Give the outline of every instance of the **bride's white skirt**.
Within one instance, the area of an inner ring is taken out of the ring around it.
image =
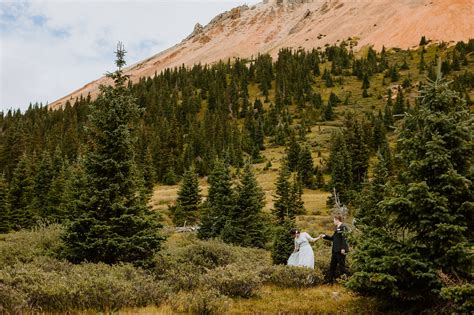
[[[307,245],[300,247],[299,251],[291,254],[288,260],[287,265],[291,266],[295,266],[311,268],[314,269],[314,253],[311,246]]]

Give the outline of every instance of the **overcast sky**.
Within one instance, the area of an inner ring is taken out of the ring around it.
[[[26,109],[30,102],[50,103],[81,87],[87,83],[102,76],[106,71],[114,70],[114,52],[117,41],[122,41],[128,53],[126,58],[129,65],[155,54],[179,42],[192,32],[195,23],[206,24],[217,14],[242,4],[256,4],[259,0],[121,0],[67,0],[45,1],[37,0],[23,1],[0,0],[0,111],[12,108]]]

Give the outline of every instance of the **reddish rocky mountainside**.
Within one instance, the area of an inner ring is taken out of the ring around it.
[[[160,53],[127,68],[126,73],[130,75],[133,81],[137,81],[140,77],[147,77],[166,68],[199,63],[212,63],[218,60],[239,57],[250,57],[260,53],[277,54],[280,48],[287,47],[311,49],[349,39],[356,49],[370,44],[379,50],[382,46],[406,48],[417,46],[422,35],[431,40],[453,42],[474,38],[474,0],[267,0],[254,6],[240,6],[217,16],[206,26],[197,25],[191,35],[178,44]],[[68,99],[73,100],[81,95],[85,96],[89,94],[94,98],[97,94],[99,85],[108,83],[104,77],[92,82],[51,104],[51,109],[63,106]]]

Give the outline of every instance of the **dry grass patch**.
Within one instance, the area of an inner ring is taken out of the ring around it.
[[[297,289],[291,288],[280,288],[273,286],[266,286],[261,291],[260,297],[246,300],[242,299],[234,300],[232,307],[229,311],[229,314],[362,314],[375,313],[375,308],[370,300],[355,295],[340,286],[321,286],[313,288]]]
[[[358,296],[338,285],[333,286],[320,286],[312,288],[303,288],[299,289],[291,288],[279,288],[275,286],[264,286],[261,291],[259,296],[251,299],[234,299],[228,305],[227,310],[221,314],[379,314],[377,310],[375,302],[371,299]],[[177,314],[173,310],[170,304],[167,303],[159,307],[133,308],[122,310],[118,313],[127,315],[136,314],[142,315],[167,314]]]
[[[328,215],[317,215],[319,216],[311,215],[304,215],[302,216],[298,216],[296,222],[297,225],[300,230],[305,231],[309,233],[314,237],[322,233],[331,233],[333,230],[333,222],[332,216]]]
[[[307,214],[313,214],[318,215],[327,213],[328,209],[326,203],[328,197],[330,193],[325,191],[317,190],[304,189],[304,192],[302,198],[304,202],[306,210],[307,210]]]

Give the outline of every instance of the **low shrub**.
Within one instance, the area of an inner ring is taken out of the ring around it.
[[[20,314],[22,310],[27,309],[27,299],[26,294],[15,289],[7,285],[0,283],[0,314]]]
[[[196,241],[194,244],[178,249],[175,254],[178,261],[182,262],[186,262],[204,270],[212,269],[218,267],[227,265],[231,263],[235,260],[235,254],[232,247],[224,243],[214,240],[212,241]]]
[[[239,247],[227,244],[216,240],[206,241],[185,239],[185,244],[176,244],[172,247],[163,250],[160,254],[156,256],[156,266],[154,270],[157,278],[165,282],[174,293],[181,290],[188,291],[209,284],[210,279],[215,283],[219,283],[222,288],[222,279],[218,280],[216,275],[220,272],[225,272],[226,274],[221,276],[229,280],[229,276],[233,282],[238,281],[238,274],[229,274],[230,270],[234,272],[245,270],[254,270],[258,277],[258,271],[271,265],[271,260],[268,252],[263,250]],[[238,296],[245,293],[234,293]],[[248,285],[253,286],[253,281]],[[233,265],[228,268],[225,267]]]
[[[293,288],[297,288],[312,287],[321,284],[323,281],[323,273],[318,269],[313,269],[298,267],[285,266],[279,265],[269,267],[262,272],[262,276],[265,282],[265,283],[287,288],[289,287]]]
[[[7,234],[0,234],[0,267],[13,264],[17,262],[29,262],[39,256],[47,256],[56,257],[60,250],[62,243],[60,239],[60,236],[63,231],[62,225],[53,224],[48,226],[44,225],[39,226],[31,230],[23,230]]]
[[[262,285],[262,280],[257,270],[252,270],[233,264],[217,268],[209,272],[205,277],[205,283],[213,288],[217,289],[220,293],[230,297],[237,297],[248,298],[255,295]]]
[[[127,264],[111,266],[103,264],[89,264],[73,265],[67,262],[59,261],[51,258],[39,257],[28,263],[18,263],[0,269],[0,285],[4,289],[1,294],[7,297],[0,300],[0,309],[7,309],[13,313],[17,312],[12,308],[16,303],[20,311],[39,311],[62,312],[74,310],[115,310],[125,307],[137,307],[149,305],[159,305],[165,298],[167,292],[163,283],[155,281],[154,277],[142,270]]]
[[[174,264],[168,264],[169,269],[163,271],[160,277],[167,285],[174,292],[182,290],[188,291],[200,286],[202,283],[203,273],[200,269],[189,263],[178,263]]]
[[[190,292],[180,292],[173,296],[173,298],[169,301],[172,311],[179,313],[187,313],[203,315],[223,314],[227,312],[230,306],[231,302],[228,298],[220,294],[218,290],[211,288],[204,287]]]
[[[181,264],[189,263],[203,271],[211,270],[218,267],[222,267],[231,264],[236,264],[244,266],[263,266],[271,264],[271,260],[266,250],[247,248],[230,245],[217,240],[204,241],[200,240],[194,240],[190,243],[187,243],[183,246],[177,246],[165,249],[157,257],[158,265],[156,271],[159,273],[163,273],[164,266],[167,269],[167,264]]]

